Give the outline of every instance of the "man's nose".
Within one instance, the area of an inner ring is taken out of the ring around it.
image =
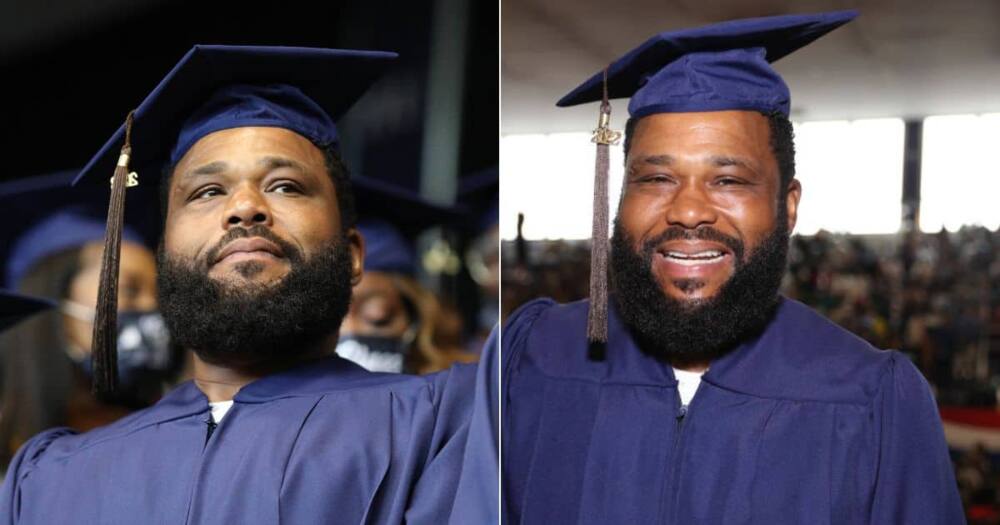
[[[249,227],[255,225],[271,226],[272,216],[263,194],[255,188],[241,187],[232,194],[225,210],[223,228],[227,229],[234,226]]]
[[[718,218],[715,208],[711,204],[708,196],[703,188],[699,188],[697,184],[688,183],[683,185],[676,194],[667,211],[666,219],[669,225],[675,225],[690,229],[694,229],[702,225],[714,224]]]

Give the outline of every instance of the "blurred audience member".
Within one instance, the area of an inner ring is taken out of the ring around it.
[[[417,241],[428,229],[457,223],[455,210],[429,202],[408,189],[375,178],[354,175],[351,181],[359,214],[358,227],[365,240],[364,276],[354,288],[350,309],[341,327],[337,353],[373,371],[422,374],[441,370],[457,362],[474,362],[475,356],[462,352],[463,319],[450,303],[420,282],[427,277],[428,253],[438,253],[432,246],[421,259],[417,252]],[[460,260],[447,249],[448,266],[460,266]],[[445,241],[438,239],[436,247]]]
[[[74,203],[86,201],[86,192],[73,193],[66,173],[48,177],[27,179],[0,185],[0,214],[8,216],[0,250],[0,263],[8,289],[54,301],[58,307],[25,321],[0,336],[0,361],[3,370],[2,405],[0,412],[0,465],[5,466],[19,446],[27,439],[45,429],[61,425],[86,430],[109,423],[138,408],[146,407],[157,400],[182,367],[183,352],[169,343],[166,328],[157,310],[155,258],[135,229],[125,228],[120,262],[118,359],[121,387],[114,397],[98,400],[91,392],[90,348],[99,283],[105,225],[98,212]]]

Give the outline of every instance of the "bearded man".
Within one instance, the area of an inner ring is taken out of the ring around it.
[[[631,95],[625,143],[626,173],[611,245],[610,266],[613,292],[608,305],[606,345],[589,340],[584,329],[595,304],[585,301],[563,305],[544,299],[527,304],[511,317],[503,332],[503,473],[506,510],[510,523],[719,523],[804,524],[831,523],[961,523],[963,516],[935,402],[924,379],[904,355],[876,349],[779,292],[802,189],[795,177],[788,88],[769,64],[854,18],[854,12],[742,20],[657,35],[560,100],[562,106]]]
[[[353,284],[361,280],[365,242],[357,230],[350,179],[339,155],[339,139],[335,123],[396,55],[382,52],[272,47],[195,46],[168,75],[79,176],[79,183],[107,184],[107,174],[130,163],[142,173],[164,173],[161,183],[165,222],[158,254],[159,303],[173,339],[194,353],[194,380],[181,385],[155,405],[106,427],[80,435],[66,428],[47,431],[27,442],[11,465],[0,498],[0,518],[6,523],[446,523],[490,507],[487,477],[463,478],[468,471],[489,473],[489,432],[472,429],[482,443],[468,443],[473,419],[490,426],[489,417],[474,417],[474,382],[488,386],[489,373],[468,366],[426,377],[371,373],[335,355],[338,329],[347,310]],[[465,494],[456,507],[456,493]]]

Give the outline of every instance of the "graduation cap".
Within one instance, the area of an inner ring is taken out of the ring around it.
[[[216,131],[242,127],[278,127],[293,131],[313,142],[317,147],[339,149],[339,138],[335,123],[377,79],[397,54],[388,52],[290,47],[195,45],[152,91],[82,170],[73,184],[107,186],[108,177],[112,175],[111,194],[108,209],[107,232],[93,342],[94,386],[96,393],[111,392],[117,382],[115,338],[118,261],[125,188],[139,183],[135,168],[142,174],[146,183],[155,181],[165,167],[173,165],[201,138]]]
[[[351,179],[359,215],[357,227],[365,239],[365,270],[414,275],[417,265],[414,241],[419,234],[432,226],[455,223],[462,215],[460,211],[440,206],[425,200],[408,190],[384,181],[368,177],[356,176]]]
[[[466,216],[469,220],[465,223],[464,228],[474,234],[478,234],[498,224],[499,218],[498,196],[499,192],[499,178],[497,166],[492,166],[462,177],[459,182],[458,195],[457,199],[467,212]]]
[[[592,139],[597,145],[594,192],[594,219],[592,233],[590,308],[588,316],[588,336],[593,356],[599,357],[607,340],[607,276],[608,198],[607,187],[609,146],[618,142],[621,134],[610,129],[610,98],[630,97],[628,109],[631,117],[638,118],[659,113],[702,112],[732,110],[746,110],[789,115],[790,97],[788,87],[770,64],[808,44],[855,18],[858,13],[852,10],[817,14],[791,15],[735,20],[697,28],[659,33],[588,79],[557,102],[560,107],[600,101],[600,117]]]
[[[24,319],[42,311],[51,308],[56,305],[50,301],[17,294],[9,291],[0,289],[0,332],[10,327]]]
[[[77,171],[65,171],[56,173],[19,179],[0,184],[0,221],[6,225],[0,233],[0,273],[5,287],[17,291],[23,277],[38,263],[49,256],[96,241],[104,241],[105,225],[104,211],[107,205],[108,189],[93,187],[80,189],[69,186]],[[149,246],[154,242],[159,220],[155,207],[136,207],[126,216],[123,237],[131,241]]]

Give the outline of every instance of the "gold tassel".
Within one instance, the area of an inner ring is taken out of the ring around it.
[[[609,147],[619,142],[622,133],[609,129],[611,108],[608,100],[607,83],[607,68],[604,72],[603,93],[598,125],[594,132],[592,140],[596,145],[596,152],[594,184],[590,292],[587,332],[589,347],[589,358],[596,360],[603,360],[607,342],[608,308],[608,262],[609,202],[608,189],[609,167]]]
[[[117,355],[117,308],[120,253],[124,211],[125,189],[138,184],[136,173],[129,173],[128,169],[131,153],[131,132],[134,115],[133,111],[128,114],[125,129],[125,138],[118,162],[111,180],[111,196],[109,205],[95,320],[94,321],[92,345],[93,391],[99,398],[105,398],[114,393],[118,382]]]

